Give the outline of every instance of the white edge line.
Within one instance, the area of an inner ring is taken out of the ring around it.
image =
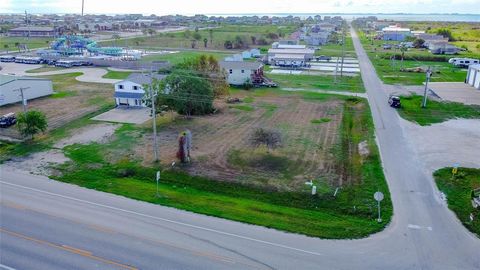
[[[0,183],[16,187],[30,190],[34,191],[75,201],[96,206],[131,214],[144,217],[150,218],[188,227],[206,231],[247,240],[273,246],[301,252],[313,255],[324,256],[324,254],[319,253],[305,250],[284,245],[262,240],[257,239],[245,236],[235,234],[213,229],[208,228],[186,223],[172,220],[164,218],[157,217],[128,210],[111,206],[105,205],[84,200],[71,197],[42,190],[34,188],[24,186],[2,181]]]
[[[10,270],[16,270],[16,269],[5,265],[0,263],[0,267],[1,269]]]

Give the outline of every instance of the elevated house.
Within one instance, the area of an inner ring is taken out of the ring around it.
[[[296,49],[297,48],[292,49],[284,48],[272,48],[268,50],[267,58],[267,62],[272,65],[287,66],[293,66],[298,67],[305,66],[308,61],[312,60],[314,56],[315,50],[310,48]]]
[[[449,43],[447,42],[449,41],[438,41],[436,42],[429,42],[428,48],[432,54],[457,54],[460,50],[460,49],[453,45]]]
[[[230,85],[234,85],[238,86],[243,85],[249,82],[253,84],[262,84],[264,81],[263,64],[259,62],[235,61],[222,61],[219,63],[221,68],[223,68],[227,76],[227,81]]]
[[[441,35],[432,34],[421,33],[414,36],[419,39],[423,39],[425,41],[423,45],[424,47],[428,48],[430,45],[430,43],[441,42],[448,42],[448,38],[446,38]]]
[[[390,41],[404,41],[406,37],[411,36],[411,32],[409,28],[402,28],[395,25],[393,26],[389,26],[382,29],[383,39],[383,40]]]
[[[154,80],[161,80],[165,78],[165,75],[155,74],[150,75],[150,74],[137,73],[133,73],[128,77],[124,80],[121,81],[114,84],[115,91],[114,94],[115,102],[116,106],[135,107],[146,107],[145,103],[143,99],[145,94],[144,86],[149,84]]]

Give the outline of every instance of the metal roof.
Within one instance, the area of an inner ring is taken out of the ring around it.
[[[129,81],[142,85],[146,84],[150,84],[152,76],[154,79],[161,80],[165,78],[166,76],[167,75],[158,74],[154,73],[150,75],[150,73],[133,73],[124,80],[122,81]]]
[[[281,54],[279,53],[288,54],[312,54],[316,51],[313,49],[306,48],[304,49],[285,49],[281,48],[275,49],[276,48],[272,48],[268,50],[269,55],[270,54]]]
[[[19,27],[11,29],[9,30],[12,31],[53,31],[55,30],[51,27],[47,27],[33,26],[22,26],[24,27]]]
[[[238,69],[251,70],[255,70],[260,69],[263,65],[263,64],[259,62],[239,61],[220,61],[219,64],[222,68],[227,69]]]
[[[31,80],[42,81],[51,81],[43,78],[35,77],[17,76],[5,74],[0,74],[0,86],[3,85],[7,84],[13,81]]]

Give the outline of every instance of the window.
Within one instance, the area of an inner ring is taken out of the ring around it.
[[[245,73],[244,70],[241,70],[241,73]]]
[[[123,86],[124,85],[118,85],[118,89],[124,89]]]
[[[133,86],[133,90],[138,90],[138,86]]]
[[[229,69],[229,73],[232,74],[233,72],[233,70],[231,69]]]

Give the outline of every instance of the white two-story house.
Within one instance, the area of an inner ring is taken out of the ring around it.
[[[144,86],[150,84],[152,79],[162,80],[166,75],[154,74],[133,73],[126,79],[121,81],[114,84],[115,90],[114,95],[116,106],[140,107],[144,107],[146,106],[143,100],[144,94],[145,96],[145,91]]]

